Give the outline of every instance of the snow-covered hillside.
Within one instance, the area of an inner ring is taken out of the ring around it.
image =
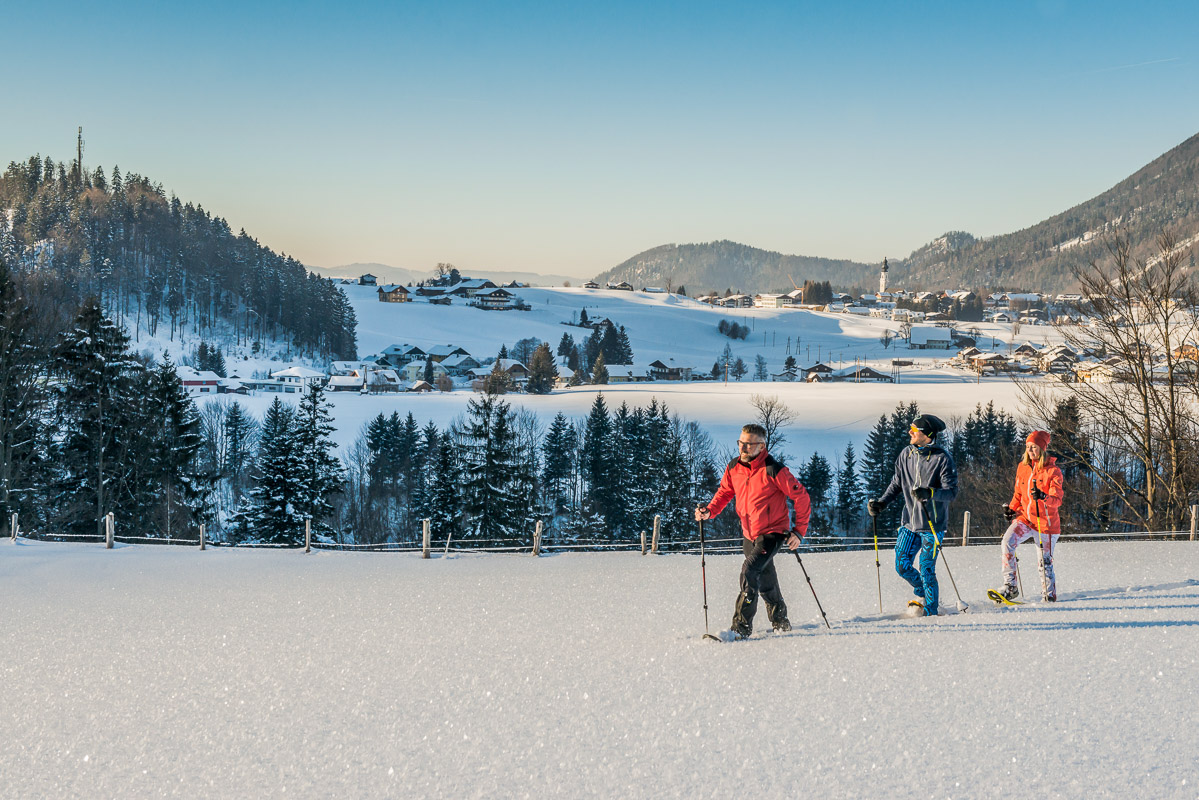
[[[789,346],[801,365],[821,359],[834,366],[859,359],[889,374],[891,358],[913,359],[917,365],[903,369],[900,384],[741,382],[659,382],[560,389],[547,396],[511,395],[509,401],[537,412],[546,422],[559,412],[582,418],[600,390],[612,409],[623,403],[647,406],[654,397],[686,418],[700,422],[720,443],[734,440],[741,425],[752,419],[751,394],[778,395],[801,414],[789,432],[788,454],[802,459],[817,451],[831,458],[851,441],[859,447],[876,420],[902,402],[917,400],[924,409],[945,417],[964,416],[978,403],[992,401],[1010,413],[1018,410],[1016,386],[1006,378],[982,378],[942,365],[951,352],[911,350],[902,345],[885,348],[880,341],[884,330],[898,330],[895,322],[849,315],[778,309],[723,310],[673,295],[574,288],[521,289],[516,292],[530,304],[531,311],[484,311],[462,305],[440,306],[423,303],[380,303],[373,287],[345,286],[358,319],[359,353],[365,355],[405,341],[423,347],[453,343],[480,357],[494,357],[503,343],[510,347],[521,338],[537,337],[555,348],[565,331],[581,343],[591,330],[567,325],[585,307],[590,318],[608,317],[627,328],[637,364],[672,358],[706,373],[727,344],[752,367],[756,355],[761,354],[774,372],[781,370]],[[446,394],[332,395],[339,444],[344,453],[374,415],[412,412],[421,424],[431,419],[442,428],[464,410],[472,393],[463,390]],[[716,326],[724,318],[752,328],[748,339],[737,342],[719,333]],[[969,325],[1003,345],[1012,338],[1009,326],[980,323]],[[1057,341],[1051,327],[1025,327],[1017,341]],[[260,395],[240,400],[260,417],[275,395]]]
[[[1187,798],[1199,797],[1199,713],[1192,693],[1199,662],[1199,545],[1191,542],[1062,544],[1057,557],[1061,602],[998,610],[982,598],[999,569],[996,547],[946,549],[969,613],[908,620],[896,614],[909,597],[883,559],[884,614],[878,613],[873,552],[810,554],[803,561],[833,625],[826,632],[797,566],[781,556],[778,566],[795,631],[734,644],[704,643],[699,558],[625,553],[530,556],[469,555],[423,561],[416,555],[117,546],[0,541],[0,643],[1,797],[462,797]],[[713,555],[706,565],[713,630],[728,625],[741,558]]]

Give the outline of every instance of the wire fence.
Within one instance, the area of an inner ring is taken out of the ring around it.
[[[169,537],[121,534],[110,528],[107,534],[75,534],[20,529],[13,520],[11,538],[46,542],[120,544],[236,548],[283,549],[359,552],[421,553],[425,556],[476,553],[515,554],[545,554],[579,552],[629,552],[699,554],[702,544],[700,538],[647,537],[645,530],[636,538],[625,539],[567,536],[553,532],[543,538],[539,528],[527,537],[507,538],[469,538],[460,532],[442,540],[436,540],[418,533],[387,542],[369,543],[345,542],[312,535],[310,529],[298,532],[297,540],[282,543],[247,541],[234,542],[206,539],[202,526],[197,537]],[[839,552],[872,549],[893,550],[898,539],[894,532],[876,538],[872,535],[831,535],[811,534],[804,537],[799,549],[801,553]],[[1170,531],[1115,531],[1070,533],[1059,536],[1059,542],[1165,541],[1196,540],[1195,525],[1190,530]],[[996,546],[1002,541],[1002,535],[970,535],[968,519],[963,520],[966,535],[947,533],[942,546]],[[711,555],[742,553],[742,538],[703,539],[702,546]]]

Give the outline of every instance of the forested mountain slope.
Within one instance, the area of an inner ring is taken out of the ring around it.
[[[354,313],[337,285],[308,271],[302,263],[259,244],[243,230],[234,234],[225,220],[167,193],[149,178],[131,173],[123,175],[119,168],[81,171],[77,163],[59,163],[36,155],[23,162],[12,162],[0,178],[0,254],[15,271],[38,276],[40,285],[59,294],[64,319],[71,316],[85,296],[96,295],[111,315],[124,317],[153,336],[186,328],[201,338],[224,321],[241,344],[283,338],[294,352],[320,358],[353,358],[356,354]]]

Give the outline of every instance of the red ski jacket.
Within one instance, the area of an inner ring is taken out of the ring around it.
[[[766,533],[786,533],[793,527],[801,538],[807,532],[810,515],[810,502],[806,490],[784,465],[772,458],[764,450],[748,466],[737,459],[729,462],[723,475],[720,486],[708,506],[711,517],[716,517],[735,496],[744,538],[755,540]],[[790,515],[786,500],[790,497],[794,505],[794,527],[790,522]]]
[[[1019,512],[1019,520],[1035,529],[1040,525],[1040,529],[1043,534],[1060,535],[1059,508],[1064,497],[1062,472],[1056,465],[1056,458],[1046,456],[1044,468],[1023,463],[1018,466],[1013,496],[1008,505],[1010,509]],[[1031,494],[1033,481],[1048,496],[1036,502]],[[1039,504],[1040,517],[1036,516]]]

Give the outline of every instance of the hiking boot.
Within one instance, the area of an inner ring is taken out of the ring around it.
[[[731,634],[732,640],[745,639],[750,637],[752,633],[752,628],[747,625],[742,625],[734,621],[733,625],[730,627],[729,632]]]
[[[1018,588],[1014,585],[1006,585],[1003,589],[1001,593],[1004,598],[1010,601],[1015,600],[1019,595]]]
[[[787,618],[784,618],[776,622],[773,622],[773,630],[777,633],[782,633],[792,631],[792,626]]]

